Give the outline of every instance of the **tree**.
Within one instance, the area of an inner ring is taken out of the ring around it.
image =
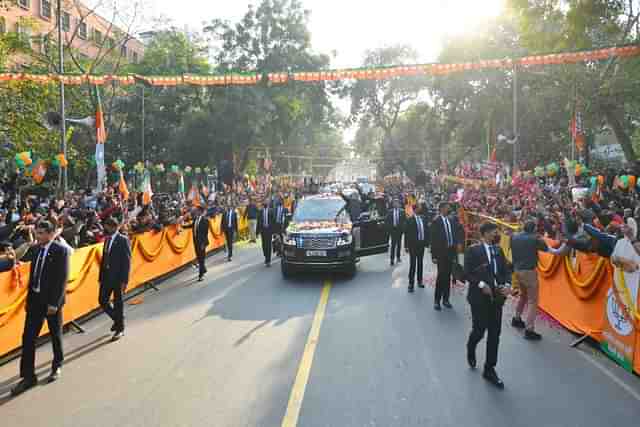
[[[311,37],[307,26],[309,14],[297,0],[262,0],[257,7],[250,6],[241,20],[234,25],[216,19],[203,29],[210,39],[210,43],[219,72],[257,72],[266,77],[257,86],[225,88],[212,92],[209,109],[219,120],[214,120],[218,128],[218,144],[227,147],[227,158],[232,150],[238,160],[238,170],[243,170],[249,159],[249,148],[259,146],[271,150],[299,150],[303,147],[313,145],[314,128],[324,123],[336,120],[335,113],[329,100],[324,82],[315,84],[291,82],[284,85],[271,85],[265,80],[269,72],[317,70],[329,66],[329,57],[316,54],[311,49]]]
[[[521,30],[523,43],[533,51],[538,52],[552,47],[566,49],[594,48],[638,42],[640,38],[640,2],[636,0],[587,0],[578,2],[530,0],[511,0],[511,8],[521,16]],[[600,125],[603,118],[606,122],[607,127],[613,131],[625,154],[627,161],[635,161],[637,156],[633,146],[631,137],[638,128],[637,115],[629,114],[638,111],[637,105],[640,86],[637,79],[639,64],[638,59],[622,60],[618,58],[613,58],[607,61],[579,64],[574,67],[574,77],[572,87],[583,102],[587,119],[595,133],[607,130]]]
[[[361,128],[375,127],[381,130],[384,137],[381,151],[386,159],[383,169],[383,174],[387,173],[398,163],[396,158],[399,152],[393,138],[393,131],[402,112],[417,99],[420,91],[424,86],[425,80],[417,77],[413,78],[400,77],[383,80],[358,80],[343,87],[342,94],[351,98],[351,116],[352,122],[360,122]],[[415,63],[417,55],[413,49],[406,45],[390,46],[367,51],[362,66],[367,67],[378,67],[411,63]]]

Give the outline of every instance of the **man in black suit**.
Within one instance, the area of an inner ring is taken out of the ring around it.
[[[271,263],[272,247],[272,238],[274,227],[274,215],[273,211],[270,207],[270,200],[265,199],[263,206],[258,215],[257,232],[261,237],[262,248],[266,266],[269,267]]]
[[[116,341],[124,336],[124,320],[123,295],[126,289],[128,283],[131,263],[131,249],[129,239],[118,232],[120,224],[114,218],[110,217],[105,220],[103,224],[105,230],[108,237],[104,243],[102,259],[99,275],[100,290],[99,297],[99,303],[105,312],[114,322],[111,329],[114,333],[112,340]],[[113,294],[113,305],[109,302]]]
[[[193,228],[193,241],[197,259],[199,271],[198,280],[199,282],[203,281],[203,278],[207,271],[205,262],[206,258],[206,250],[209,244],[209,219],[203,213],[203,209],[200,207],[194,207],[191,214],[193,222],[185,228]]]
[[[434,309],[440,312],[441,308],[441,304],[448,308],[452,308],[450,301],[450,295],[451,279],[453,264],[456,258],[456,230],[453,222],[448,216],[449,210],[449,206],[447,202],[441,202],[439,205],[439,214],[431,224],[430,231],[430,237],[432,260],[437,266],[437,273],[435,294]]]
[[[288,210],[284,207],[280,201],[279,201],[274,211],[274,234],[278,235],[280,240],[280,244],[278,250],[278,255],[282,257],[282,253],[281,253],[283,245],[282,246],[283,238],[284,234],[288,225]]]
[[[471,307],[472,321],[472,330],[467,343],[467,359],[471,368],[476,368],[476,347],[484,336],[485,331],[488,331],[486,357],[483,378],[502,389],[504,385],[494,369],[497,363],[499,340],[501,329],[503,304],[510,293],[510,286],[507,282],[509,275],[505,258],[500,248],[494,245],[498,237],[498,230],[496,224],[486,223],[480,227],[481,243],[470,247],[466,250],[464,258],[464,275],[469,284],[467,299]]]
[[[222,223],[222,229],[225,235],[227,246],[228,261],[231,262],[233,255],[233,246],[235,235],[238,230],[238,217],[236,211],[233,205],[234,204],[230,204],[223,214]]]
[[[393,202],[393,208],[388,213],[386,219],[386,226],[391,239],[390,254],[390,265],[393,266],[396,258],[398,263],[401,263],[401,250],[402,236],[404,232],[407,219],[404,210],[400,208],[400,201],[396,198]]]
[[[26,316],[22,341],[22,353],[20,363],[20,376],[22,380],[10,391],[13,396],[19,395],[37,384],[37,378],[35,372],[35,345],[45,319],[48,325],[52,342],[54,355],[51,373],[48,378],[48,382],[56,381],[60,376],[64,358],[62,342],[62,330],[63,322],[62,309],[65,302],[65,293],[69,270],[69,252],[60,244],[54,240],[56,233],[54,225],[48,221],[41,221],[36,225],[35,232],[38,245],[31,248],[27,256],[31,263],[28,293],[26,303]]]
[[[423,273],[424,256],[425,248],[429,246],[428,235],[429,237],[429,230],[427,222],[423,219],[424,207],[421,205],[417,205],[413,216],[407,220],[405,232],[405,248],[409,252],[410,258],[409,283],[408,292],[414,292],[415,277],[417,272],[417,280],[419,288],[424,288]]]

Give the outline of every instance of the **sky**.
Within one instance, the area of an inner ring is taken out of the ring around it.
[[[505,0],[394,0],[385,2],[368,0],[301,0],[304,7],[311,11],[309,23],[312,47],[317,53],[336,54],[331,63],[331,68],[347,68],[360,66],[367,49],[406,43],[418,51],[420,63],[436,61],[443,42],[449,36],[473,31],[474,26],[489,18],[499,15],[503,9]],[[167,17],[179,28],[187,27],[191,31],[199,31],[205,23],[217,18],[237,22],[245,13],[249,4],[258,4],[259,0],[248,1],[236,0],[142,0],[145,4],[143,20],[149,20],[160,17]],[[336,100],[336,106],[347,115],[349,109],[348,100]],[[356,126],[345,130],[345,142],[351,141],[355,135]],[[148,29],[141,25],[140,32]],[[102,0],[87,0],[94,3]]]
[[[504,0],[395,0],[386,2],[366,0],[302,0],[303,6],[311,11],[309,26],[312,34],[312,45],[315,50],[322,53],[338,52],[331,65],[335,68],[360,66],[366,49],[403,43],[413,46],[420,55],[420,62],[430,62],[436,59],[442,42],[447,36],[468,31],[477,23],[487,18],[496,16],[502,11]],[[147,13],[151,16],[163,15],[170,18],[180,27],[186,25],[193,29],[201,29],[203,21],[219,18],[238,21],[247,10],[248,5],[258,1],[224,0],[147,0],[149,7]]]

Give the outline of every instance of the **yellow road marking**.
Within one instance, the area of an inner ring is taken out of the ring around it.
[[[318,305],[314,317],[311,328],[291,393],[286,412],[282,423],[282,427],[296,427],[298,422],[299,417],[307,384],[309,379],[310,374],[315,352],[319,338],[321,326],[325,315],[328,300],[331,287],[331,281],[325,280]]]

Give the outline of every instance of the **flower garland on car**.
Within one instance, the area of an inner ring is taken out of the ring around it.
[[[352,225],[348,223],[339,224],[334,221],[309,221],[311,222],[295,223],[290,225],[289,230],[293,232],[302,231],[308,231],[318,229],[322,229],[338,227],[343,231],[351,231]]]

